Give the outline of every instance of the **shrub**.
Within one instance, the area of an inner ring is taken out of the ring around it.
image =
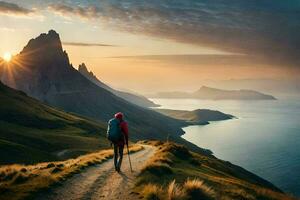
[[[50,172],[53,173],[57,173],[63,171],[63,169],[58,167],[56,167]]]
[[[162,163],[157,163],[153,162],[155,163],[151,163],[147,165],[143,168],[141,172],[142,172],[142,173],[147,171],[154,175],[159,176],[161,176],[167,174],[172,174],[173,172],[169,165]]]
[[[22,168],[20,171],[24,173],[28,171],[27,170],[26,168]]]
[[[214,199],[214,197],[215,195],[213,190],[209,187],[203,183],[204,182],[197,179],[191,180],[188,179],[184,184],[183,187],[186,193],[189,200],[210,200]]]
[[[13,179],[18,172],[17,173],[16,169],[12,168],[7,168],[7,169],[1,172],[0,180],[3,181],[8,181]]]
[[[53,163],[49,163],[46,167],[47,169],[50,168],[55,167],[55,164]]]
[[[175,156],[181,159],[186,159],[191,157],[191,154],[187,148],[182,145],[180,145],[173,143],[166,143],[162,149],[160,150],[163,152],[169,152],[173,154]]]
[[[18,173],[18,174],[14,180],[13,182],[17,184],[20,184],[26,182],[29,178],[29,176],[23,173]]]
[[[57,167],[61,168],[64,167],[64,164],[60,163],[62,164],[58,164]]]

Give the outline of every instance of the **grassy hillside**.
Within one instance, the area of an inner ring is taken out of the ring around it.
[[[145,165],[136,182],[136,186],[135,191],[141,195],[144,199],[177,199],[183,200],[187,199],[204,200],[212,199],[221,200],[241,199],[254,200],[258,199],[261,200],[292,200],[293,198],[285,194],[269,182],[251,173],[240,167],[213,157],[189,151],[184,147],[175,143],[145,142],[144,143],[157,146],[157,151],[151,160]]]
[[[81,156],[75,159],[69,159],[64,161],[48,162],[40,163],[33,165],[8,165],[0,167],[0,200],[11,200],[32,199],[37,192],[42,192],[43,190],[55,185],[63,182],[67,178],[77,173],[81,172],[88,167],[91,166],[102,163],[113,156],[113,150],[112,149],[108,150],[103,150],[89,154]],[[130,152],[135,152],[143,149],[143,147],[139,145],[134,145],[130,147]]]
[[[209,121],[215,121],[231,119],[233,118],[233,116],[228,114],[223,113],[219,111],[212,110],[206,109],[199,109],[191,111],[179,110],[160,109],[156,109],[156,111],[161,113],[165,115],[176,119],[183,120],[190,124],[200,125],[204,125],[209,123]]]
[[[71,114],[58,110],[43,104],[36,100],[19,91],[14,90],[0,83],[0,164],[17,163],[33,163],[52,160],[63,159],[76,156],[84,153],[93,151],[100,148],[107,147],[108,145],[105,135],[106,128],[104,124],[96,122]]]

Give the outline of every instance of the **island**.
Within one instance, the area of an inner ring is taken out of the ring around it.
[[[204,86],[203,85],[200,89],[194,92],[160,92],[152,95],[148,95],[148,97],[155,98],[170,98],[193,99],[214,100],[277,100],[274,96],[267,94],[262,93],[254,90],[243,89],[239,90],[226,90],[220,89]]]

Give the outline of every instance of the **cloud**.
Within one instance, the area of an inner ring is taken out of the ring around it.
[[[225,0],[206,0],[202,1],[188,0],[169,0],[163,1],[155,0],[151,1],[141,0],[105,1],[97,1],[97,4],[85,3],[75,4],[75,0],[72,4],[53,4],[48,8],[64,16],[78,16],[85,19],[98,19],[103,23],[107,23],[112,28],[136,34],[142,34],[176,41],[195,45],[204,46],[230,52],[243,54],[256,57],[267,60],[271,63],[275,63],[285,66],[300,66],[300,36],[300,5],[297,0],[292,0],[288,3],[283,1],[259,0],[247,1],[234,0],[229,3]]]
[[[116,47],[116,45],[105,44],[99,43],[90,43],[74,42],[63,42],[64,45],[71,46],[76,46],[91,47],[95,46],[102,47]]]
[[[256,63],[259,64],[264,67],[270,65],[267,61],[263,59],[257,60],[257,58],[253,56],[245,55],[225,55],[203,54],[178,54],[174,55],[170,54],[171,55],[147,55],[129,56],[125,56],[111,57],[109,58],[122,59],[140,60],[145,61],[157,61],[175,64],[179,64],[191,66],[234,66],[241,66],[239,67],[253,65],[253,60],[255,59]]]
[[[85,19],[89,19],[96,18],[100,17],[98,8],[95,6],[89,6],[83,7],[79,6],[73,7],[75,6],[70,6],[63,4],[52,4],[48,6],[48,10],[52,11],[63,16],[70,16],[68,15],[77,16]]]
[[[34,11],[20,6],[16,4],[3,1],[0,1],[0,14],[10,15],[23,16],[21,15],[25,16],[33,13]]]

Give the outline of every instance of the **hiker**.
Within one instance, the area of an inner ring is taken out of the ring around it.
[[[120,173],[121,164],[122,164],[124,145],[128,145],[128,127],[127,123],[124,119],[124,117],[123,113],[119,112],[114,115],[114,116],[108,123],[107,137],[110,141],[113,146],[114,150],[114,162],[115,170]]]

